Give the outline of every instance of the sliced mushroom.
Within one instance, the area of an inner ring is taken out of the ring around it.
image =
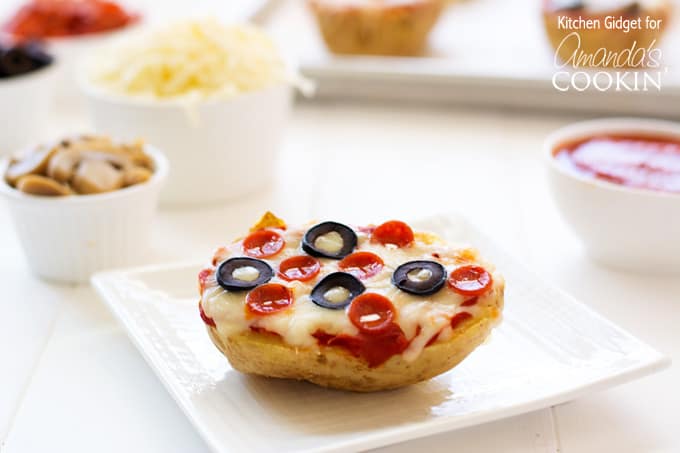
[[[144,150],[144,141],[139,140],[134,143],[135,144],[123,146],[123,148],[130,156],[130,157],[135,164],[146,168],[153,171],[153,162],[151,158]]]
[[[125,187],[146,182],[151,178],[152,172],[146,168],[142,167],[132,167],[123,171],[123,177],[124,181],[123,183]]]
[[[98,136],[82,135],[76,137],[71,142],[71,148],[82,151],[95,149],[98,150],[109,150],[115,148],[109,137]]]
[[[49,162],[47,169],[47,175],[59,182],[65,183],[71,180],[82,157],[79,151],[71,149],[67,149],[63,150],[60,150],[53,155]]]
[[[73,188],[80,194],[92,194],[112,191],[123,187],[123,173],[115,168],[108,162],[101,160],[83,160],[78,167],[72,181]]]
[[[45,174],[50,159],[56,149],[50,146],[51,147],[42,147],[35,149],[11,164],[7,170],[5,176],[6,179],[9,184],[15,186],[21,177],[31,174]]]
[[[71,195],[72,193],[68,186],[59,183],[54,180],[44,176],[30,174],[23,176],[17,181],[16,188],[21,191],[32,195],[49,196],[60,196]]]
[[[109,162],[114,167],[119,170],[131,168],[135,165],[130,157],[123,153],[107,150],[92,149],[90,150],[81,151],[81,156],[82,160],[96,160]]]
[[[108,137],[89,135],[70,137],[35,149],[25,155],[11,162],[5,175],[7,182],[16,188],[19,181],[29,175],[41,176],[41,178],[29,178],[22,182],[22,189],[30,193],[46,195],[91,194],[113,191],[127,186],[143,183],[151,178],[154,168],[152,159],[144,152],[144,145],[142,141],[124,144],[114,142]]]
[[[93,150],[129,159],[133,164],[145,167],[149,169],[153,169],[153,163],[151,159],[144,151],[144,143],[140,140],[139,140],[131,144],[117,144],[109,141],[108,143],[96,142],[91,142]]]

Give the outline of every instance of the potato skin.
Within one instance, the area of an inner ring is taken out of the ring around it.
[[[327,46],[333,53],[340,54],[388,55],[399,56],[417,55],[423,52],[429,33],[436,23],[444,6],[443,0],[416,0],[409,3],[368,7],[349,4],[344,5],[322,0],[308,0],[309,5],[317,20],[322,37]]]
[[[337,346],[321,346],[317,349],[297,349],[284,343],[280,337],[274,334],[249,331],[226,338],[221,337],[214,327],[206,326],[211,339],[217,347],[228,359],[232,367],[240,372],[278,378],[305,380],[324,387],[359,392],[369,392],[394,389],[426,380],[450,370],[459,363],[484,341],[500,317],[503,304],[503,284],[494,289],[493,293],[483,299],[480,313],[458,325],[449,340],[433,344],[425,348],[415,361],[406,362],[399,353],[382,364],[372,368],[363,360],[352,355],[344,348]]]

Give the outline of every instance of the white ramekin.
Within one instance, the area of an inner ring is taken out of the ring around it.
[[[43,68],[26,74],[0,80],[0,118],[3,118],[3,124],[0,130],[0,155],[6,155],[24,146],[41,139],[48,125],[49,112],[56,73],[55,62]]]
[[[101,270],[138,264],[142,261],[150,243],[152,223],[157,206],[160,189],[167,176],[169,164],[162,153],[155,148],[147,146],[145,150],[153,159],[155,168],[154,174],[148,182],[108,193],[92,195],[78,195],[56,198],[27,195],[9,186],[3,178],[9,161],[4,159],[0,165],[0,194],[6,199],[30,268],[39,276],[49,280],[72,283],[86,282],[93,273]]]
[[[138,30],[140,26],[135,23],[122,28],[104,32],[46,39],[50,53],[54,55],[56,68],[56,81],[53,100],[58,109],[69,112],[82,113],[85,109],[85,100],[79,89],[77,80],[81,66],[81,60],[89,55],[98,48]]]
[[[217,202],[232,199],[269,186],[274,176],[275,163],[290,111],[292,89],[288,84],[282,83],[261,90],[240,94],[226,100],[206,100],[190,106],[176,102],[145,100],[114,95],[90,84],[82,77],[81,86],[87,97],[90,115],[96,130],[100,133],[127,139],[142,137],[163,149],[173,169],[173,176],[163,191],[161,198],[163,203],[184,206]]]
[[[660,135],[680,139],[680,123],[658,120],[623,118],[594,120],[576,123],[556,131],[545,140],[544,152],[548,167],[550,188],[564,219],[583,242],[588,253],[595,260],[612,267],[646,273],[663,274],[680,274],[680,195],[655,191],[631,188],[579,175],[560,166],[553,154],[556,147],[563,143],[608,133],[645,134]]]

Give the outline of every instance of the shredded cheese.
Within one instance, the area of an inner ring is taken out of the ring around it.
[[[88,68],[88,75],[92,83],[115,93],[143,98],[168,100],[175,99],[191,101],[212,98],[228,98],[238,94],[268,87],[286,80],[286,67],[274,44],[265,33],[251,25],[238,25],[226,26],[212,19],[179,22],[131,36],[101,51],[91,62]]]

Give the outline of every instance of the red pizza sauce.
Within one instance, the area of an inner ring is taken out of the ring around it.
[[[202,295],[206,287],[208,286],[210,278],[214,278],[214,270],[210,269],[204,269],[199,272],[198,279],[199,293]]]
[[[626,187],[671,193],[680,193],[680,139],[658,135],[641,135],[608,134],[595,136],[557,146],[553,152],[554,158],[562,167],[579,175],[608,182]]]
[[[116,3],[105,0],[32,0],[20,8],[14,16],[3,26],[3,31],[20,38],[34,39],[62,37],[99,33],[123,28],[138,20],[140,16],[128,12]]]
[[[216,327],[216,324],[214,320],[206,315],[202,307],[202,305],[199,301],[198,308],[199,306],[199,313],[201,318],[205,324],[209,326]]]
[[[378,334],[372,334],[360,333],[355,336],[345,334],[335,335],[328,334],[318,329],[313,335],[317,340],[320,345],[329,346],[338,346],[344,348],[353,355],[367,361],[370,367],[376,367],[384,363],[392,356],[403,352],[408,347],[409,343],[400,327],[394,323],[390,323],[390,325]]]

